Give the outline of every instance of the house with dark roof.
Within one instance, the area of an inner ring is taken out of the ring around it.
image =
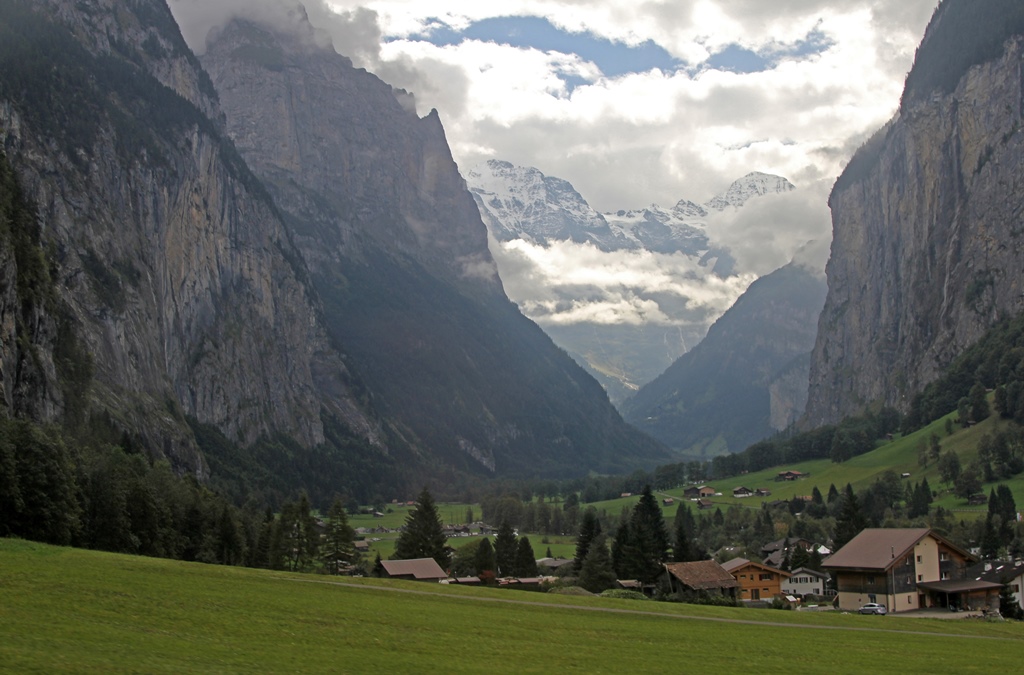
[[[1003,561],[996,560],[981,562],[968,568],[965,574],[966,578],[978,581],[986,581],[1008,586],[1018,606],[1024,609],[1024,561]],[[990,608],[998,611],[998,597]]]
[[[753,491],[749,488],[744,486],[740,486],[733,489],[732,493],[733,497],[749,497],[753,495]]]
[[[382,560],[381,564],[386,578],[421,581],[436,582],[447,578],[447,574],[433,558],[424,558],[422,559],[400,560]]]
[[[742,600],[753,601],[770,599],[782,593],[781,586],[790,576],[789,572],[742,558],[734,558],[721,565],[739,584],[738,598]]]
[[[704,510],[714,508],[715,504],[711,500],[705,499],[699,499],[695,502],[697,503],[698,510]]]
[[[973,601],[979,603],[993,593],[998,594],[998,584],[966,578],[966,569],[976,558],[929,528],[870,528],[862,531],[822,563],[824,569],[832,574],[837,589],[839,609],[855,610],[866,603],[883,603],[890,613],[929,607],[967,607]]]
[[[671,593],[699,593],[717,595],[734,598],[739,585],[733,577],[719,564],[713,560],[673,563],[666,563],[664,579]]]
[[[818,596],[831,594],[827,586],[829,575],[823,572],[803,567],[792,569],[789,577],[781,583],[781,592],[786,595],[801,596],[813,595]]]

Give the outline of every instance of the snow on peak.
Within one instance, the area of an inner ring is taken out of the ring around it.
[[[721,211],[728,207],[740,207],[753,197],[771,194],[777,194],[794,190],[795,186],[784,177],[760,172],[752,172],[733,182],[725,192],[712,198],[704,205],[709,209]]]

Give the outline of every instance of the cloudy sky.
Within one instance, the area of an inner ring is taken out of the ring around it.
[[[895,113],[905,77],[937,0],[503,0],[325,0],[306,0],[311,22],[330,33],[337,50],[393,85],[415,93],[419,114],[438,109],[457,163],[465,170],[489,158],[502,159],[569,180],[598,211],[638,208],[654,203],[670,206],[683,197],[702,203],[754,169],[788,177],[799,189],[732,219],[717,232],[719,243],[729,247],[745,275],[762,275],[785,263],[811,239],[829,240],[830,224],[826,200],[833,181],[856,148]],[[170,0],[187,40],[199,52],[208,28],[234,14],[270,15],[290,0]],[[594,277],[632,263],[619,256],[609,258],[568,251],[563,256],[590,265]],[[748,276],[712,300],[722,312],[753,277]],[[537,279],[544,251],[521,249],[516,253],[538,263],[526,279]]]

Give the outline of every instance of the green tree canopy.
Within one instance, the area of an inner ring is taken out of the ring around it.
[[[403,560],[425,558],[433,558],[445,571],[449,567],[450,559],[441,519],[434,501],[428,489],[424,487],[416,501],[415,507],[407,515],[404,527],[396,542],[395,551],[390,559]]]

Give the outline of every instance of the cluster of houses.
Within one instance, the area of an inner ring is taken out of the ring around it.
[[[834,596],[835,605],[839,610],[854,611],[868,603],[883,604],[890,613],[931,608],[944,608],[960,610],[998,611],[1000,590],[1007,585],[1020,606],[1024,609],[1024,562],[981,562],[974,556],[928,528],[867,528],[823,562],[824,572],[803,568],[786,571],[767,563],[780,551],[781,542],[774,542],[765,547],[770,555],[761,563],[738,557],[721,564],[714,561],[666,564],[666,573],[671,590],[719,594],[744,601],[760,601],[781,597],[793,601],[806,596]],[[795,545],[812,546],[805,540],[796,540]]]
[[[713,560],[665,564],[660,588],[671,593],[719,595],[753,604],[779,598],[795,602],[807,597],[830,598],[838,610],[855,611],[869,603],[883,604],[890,613],[933,608],[998,612],[1000,591],[1008,586],[1018,604],[1024,609],[1024,562],[984,562],[929,528],[870,528],[864,530],[834,554],[804,539],[784,540],[768,543],[763,549],[764,559],[757,561],[737,557],[720,564]],[[450,578],[433,559],[382,561],[385,574],[391,578],[473,585],[481,583],[477,577]],[[814,547],[826,556],[822,571],[802,567],[787,572],[778,566],[787,546]],[[498,580],[501,586],[537,590],[545,577]],[[544,558],[538,561],[538,566],[552,573],[573,560]],[[652,593],[656,587],[644,587],[637,582],[620,581],[620,586]]]

